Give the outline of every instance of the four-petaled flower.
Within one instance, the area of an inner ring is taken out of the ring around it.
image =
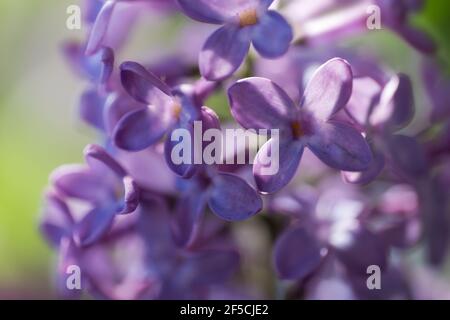
[[[228,77],[236,71],[245,59],[251,43],[262,56],[269,58],[276,58],[286,53],[293,38],[291,27],[281,15],[275,11],[268,9],[274,0],[250,0],[246,1],[238,0],[178,0],[179,5],[185,14],[195,20],[212,24],[223,24],[223,26],[213,33],[206,42],[199,56],[199,66],[202,76],[209,80],[220,80]]]
[[[280,129],[280,135],[279,142],[272,138],[261,148],[256,157],[253,167],[253,171],[256,183],[260,191],[268,193],[276,192],[289,183],[296,172],[305,147],[309,148],[314,154],[330,167],[347,171],[362,171],[367,169],[372,159],[371,151],[363,136],[354,128],[346,124],[333,120],[333,115],[343,108],[351,96],[353,79],[351,68],[347,62],[338,57],[327,62],[317,70],[306,88],[301,102],[297,104],[291,100],[284,90],[270,80],[263,78],[251,78],[240,80],[229,89],[229,97],[232,113],[237,122],[247,129]],[[266,157],[275,152],[279,152],[279,169],[277,174],[264,174],[267,164]]]

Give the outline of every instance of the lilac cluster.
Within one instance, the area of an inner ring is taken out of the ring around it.
[[[58,253],[57,288],[63,298],[79,298],[83,292],[100,299],[216,299],[267,298],[313,299],[338,298],[425,298],[420,280],[425,272],[431,278],[446,261],[450,236],[450,161],[450,85],[433,58],[436,47],[430,37],[410,24],[409,17],[423,7],[423,1],[244,0],[85,0],[83,9],[86,40],[66,43],[63,50],[70,67],[87,84],[79,103],[79,117],[97,132],[100,141],[84,148],[85,164],[63,165],[51,174],[40,225],[42,233]],[[194,122],[200,122],[203,130],[236,127],[257,130],[279,129],[279,135],[269,138],[247,165],[177,163],[170,157],[177,143],[170,136],[179,129],[194,132]],[[380,6],[383,27],[392,30],[419,51],[423,62],[419,72],[423,76],[415,81],[361,50],[340,47],[338,40],[366,30],[367,6],[372,5]],[[173,54],[139,63],[118,58],[139,17],[169,19],[180,16],[185,23]],[[371,291],[367,286],[368,267],[379,267],[383,288]],[[81,291],[67,286],[69,265],[81,267]],[[274,174],[266,174],[264,156],[279,152],[279,170]],[[219,120],[217,102],[222,98],[230,115]],[[257,259],[259,247],[273,262]],[[411,265],[414,247],[421,259]],[[208,24],[220,26],[210,32]]]

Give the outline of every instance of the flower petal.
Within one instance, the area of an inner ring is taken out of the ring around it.
[[[120,69],[121,82],[124,88],[128,93],[131,96],[138,101],[145,104],[156,104],[157,101],[163,104],[170,102],[172,94],[171,89],[155,75],[148,71],[141,65],[135,62],[128,61],[121,64]]]
[[[195,240],[201,220],[206,204],[205,191],[194,187],[178,201],[172,226],[172,229],[175,241],[178,246],[183,247],[190,245]]]
[[[407,126],[414,116],[414,101],[412,85],[411,81],[408,76],[401,74],[395,76],[387,83],[382,92],[379,105],[374,110],[370,116],[370,122],[372,126],[388,125],[394,130],[398,130]]]
[[[176,0],[184,13],[192,19],[202,22],[214,24],[221,24],[235,18],[238,13],[247,9],[263,7],[267,8],[274,0],[244,0],[246,1],[238,0],[229,0],[225,1],[221,0]]]
[[[102,238],[109,230],[112,225],[114,218],[116,214],[116,210],[115,206],[95,207],[94,209],[84,216],[82,220],[75,225],[74,236],[74,241],[81,246],[89,246],[93,244]]]
[[[280,143],[273,138],[264,144],[257,154],[253,167],[253,173],[258,190],[265,193],[274,193],[280,190],[290,182],[296,173],[303,153],[304,148],[302,144],[294,141],[290,142]]]
[[[342,174],[344,181],[354,184],[359,184],[363,185],[371,182],[378,177],[379,174],[381,173],[385,166],[385,157],[381,152],[373,151],[373,159],[370,164],[368,169],[361,172],[342,172]]]
[[[248,32],[232,24],[221,27],[208,38],[199,56],[199,67],[202,76],[208,80],[215,81],[221,80],[229,77],[237,70],[244,60],[248,52],[250,44],[250,40]]]
[[[90,89],[83,93],[80,99],[79,105],[79,109],[80,117],[87,123],[95,128],[100,130],[104,130],[104,122],[103,118],[104,104],[104,98],[99,95],[96,89]]]
[[[275,244],[274,259],[275,266],[278,276],[282,279],[302,279],[318,268],[322,260],[321,248],[316,238],[304,228],[296,228],[284,232]]]
[[[230,221],[238,221],[247,219],[259,212],[262,208],[262,202],[261,198],[253,188],[243,180],[235,175],[222,173],[213,178],[213,184],[208,202],[209,206],[214,213],[223,219]]]
[[[101,179],[101,175],[97,174],[87,167],[80,165],[65,165],[59,167],[52,172],[50,179],[51,184],[60,192],[65,196],[95,203],[101,203],[110,199],[110,190],[107,184]]]
[[[268,79],[262,78],[255,77],[240,80],[229,88],[228,93],[231,108],[231,112],[235,120],[242,126],[247,129],[253,129],[257,130],[264,129],[283,129],[290,128],[290,121],[295,117],[297,110],[294,103],[285,92],[285,91],[276,84]]]
[[[252,42],[255,48],[263,57],[270,58],[274,58],[279,57],[286,53],[293,38],[293,33],[291,27],[283,17],[278,13],[274,11],[269,11],[259,19],[259,23],[254,27],[252,38]]]
[[[56,192],[50,191],[45,196],[45,205],[40,223],[40,228],[43,234],[52,246],[59,247],[62,238],[71,236],[71,229],[74,223],[73,217],[67,205]]]
[[[326,121],[333,115],[345,106],[351,97],[352,91],[353,76],[351,67],[345,60],[338,58],[334,58],[322,65],[314,74],[306,87],[301,105],[305,109],[314,115],[318,119]]]
[[[76,299],[80,298],[82,292],[83,284],[83,276],[81,279],[80,288],[69,288],[67,284],[68,284],[68,279],[72,274],[73,270],[69,269],[73,266],[80,266],[80,250],[76,246],[74,242],[69,238],[63,238],[59,249],[58,266],[58,274],[57,283],[58,293],[62,298],[67,299]]]
[[[118,122],[113,134],[113,140],[116,146],[122,149],[130,151],[139,151],[144,149],[159,141],[165,134],[168,128],[164,121],[161,121],[160,115],[149,107],[145,107],[129,113]]]
[[[99,50],[102,45],[102,42],[107,32],[110,21],[114,8],[116,4],[116,1],[106,1],[97,16],[94,24],[91,30],[86,48],[86,54],[91,55],[95,53]]]
[[[355,129],[345,124],[334,122],[328,122],[320,125],[320,129],[318,129],[316,134],[309,138],[307,144],[313,153],[323,162],[327,165],[338,170],[349,171],[363,171],[368,169],[372,159],[371,150],[363,136]]]

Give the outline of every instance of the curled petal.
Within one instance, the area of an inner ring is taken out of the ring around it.
[[[406,127],[413,117],[414,113],[414,102],[412,84],[408,76],[400,74],[393,77],[386,85],[381,95],[379,105],[374,110],[370,116],[370,122],[372,126],[386,125],[390,126],[395,130],[396,130]]]
[[[328,122],[322,124],[315,135],[309,138],[307,143],[312,152],[323,162],[327,165],[338,170],[349,171],[363,171],[368,169],[372,159],[371,150],[363,136],[355,129],[347,125],[336,122]]]
[[[253,167],[253,173],[258,190],[265,193],[274,193],[280,190],[290,182],[296,173],[304,150],[303,146],[301,143],[293,141],[280,144],[276,139],[271,139],[260,149],[255,159]]]
[[[110,190],[106,183],[100,177],[102,176],[95,173],[88,167],[79,165],[64,165],[53,171],[50,177],[50,182],[59,192],[68,197],[84,200],[94,203],[101,203],[110,199]]]
[[[312,77],[307,86],[304,93],[303,100],[301,104],[303,108],[311,113],[318,119],[325,121],[329,119],[333,115],[344,107],[350,99],[352,92],[353,76],[351,67],[345,60],[338,58],[334,58],[322,65],[315,73]]]
[[[153,104],[158,101],[167,103],[172,95],[171,89],[155,75],[148,71],[141,65],[135,62],[128,61],[121,64],[120,69],[121,82],[124,88],[128,93],[131,96],[138,101],[145,104]]]
[[[297,110],[293,102],[285,92],[285,91],[276,84],[268,79],[262,78],[254,77],[252,78],[242,79],[229,88],[228,93],[232,114],[236,121],[245,128],[258,130],[263,129],[285,129],[290,127],[290,121],[295,118]]]
[[[254,189],[242,179],[234,175],[230,174],[220,173],[214,179],[208,203],[213,212],[224,220],[233,221],[238,221],[247,219],[259,212],[262,208],[262,199]]]
[[[120,178],[125,177],[127,173],[119,163],[110,155],[107,152],[104,148],[98,145],[92,144],[88,144],[85,148],[83,152],[86,161],[93,170],[101,170],[105,168],[110,171],[115,175]]]
[[[291,27],[283,17],[278,13],[274,11],[269,11],[267,14],[263,15],[253,30],[252,42],[255,48],[263,57],[270,58],[274,58],[279,57],[286,53],[293,38],[293,33]]]
[[[125,214],[134,212],[139,204],[140,196],[140,191],[135,181],[129,176],[125,176],[123,179],[123,204],[119,208],[117,213],[121,214]]]
[[[169,126],[161,119],[161,115],[157,113],[149,107],[145,107],[129,113],[118,122],[113,134],[113,139],[116,146],[122,149],[130,151],[139,151],[144,149],[159,141],[164,136]]]
[[[77,223],[75,227],[74,234],[74,239],[79,245],[84,247],[89,246],[93,244],[102,238],[110,229],[112,225],[114,218],[116,214],[116,210],[115,205],[112,205],[104,207],[96,207],[91,211],[85,215],[81,221]]]
[[[40,223],[40,228],[44,235],[51,245],[58,247],[60,244],[62,238],[70,236],[72,227],[74,222],[71,212],[67,205],[56,192],[48,192],[45,197],[45,205]]]
[[[222,80],[229,77],[237,70],[244,60],[248,52],[250,44],[250,38],[248,33],[246,30],[230,24],[220,28],[209,37],[201,51],[199,57],[199,66],[202,76],[208,80],[215,81]]]
[[[116,3],[116,1],[106,1],[97,16],[96,20],[90,33],[88,42],[86,48],[86,54],[91,55],[95,53],[99,50],[106,35],[108,28]]]
[[[295,228],[283,233],[275,245],[274,260],[276,271],[280,278],[285,279],[301,279],[310,274],[318,268],[322,260],[321,248],[316,238],[304,228]]]

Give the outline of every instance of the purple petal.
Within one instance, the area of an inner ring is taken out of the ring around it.
[[[309,275],[319,267],[323,258],[321,252],[321,248],[316,238],[304,228],[295,228],[283,233],[276,243],[274,254],[274,260],[275,266],[278,276],[282,279],[301,279]]]
[[[283,17],[278,13],[274,11],[270,11],[261,17],[258,23],[254,28],[252,38],[252,42],[255,48],[263,57],[272,58],[280,57],[286,53],[293,38],[293,33],[291,27]]]
[[[372,126],[387,125],[392,126],[394,130],[398,130],[407,126],[414,116],[414,102],[412,84],[408,76],[400,74],[393,77],[385,86],[381,95],[379,105],[375,108],[370,117],[370,122]]]
[[[103,122],[108,136],[112,136],[115,128],[119,121],[126,115],[131,112],[145,107],[144,105],[136,101],[127,95],[125,94],[120,95],[116,94],[110,94],[107,98],[104,105],[103,112]]]
[[[229,250],[210,250],[197,253],[188,259],[183,267],[183,271],[191,286],[205,286],[218,285],[222,284],[230,278],[236,271],[239,265],[239,255],[237,252]]]
[[[48,192],[45,197],[46,199],[42,217],[40,223],[40,228],[43,234],[52,246],[59,247],[62,238],[71,236],[71,229],[74,223],[73,218],[67,205],[56,192]]]
[[[271,139],[260,149],[255,159],[253,167],[253,173],[258,190],[265,193],[274,193],[280,190],[288,184],[296,174],[303,153],[304,147],[300,142],[292,141],[279,144],[273,139]],[[274,152],[279,152],[277,157]],[[273,163],[278,159],[278,163]],[[269,163],[268,159],[272,160]]]
[[[106,171],[120,178],[124,178],[127,174],[121,165],[102,147],[98,145],[93,144],[89,144],[84,148],[83,153],[86,161],[93,170],[99,173]],[[105,177],[102,179],[105,180]]]
[[[194,126],[190,125],[186,128],[177,127],[173,130],[188,130],[185,132],[189,132],[189,136],[188,138],[190,141],[191,150],[187,150],[183,149],[183,153],[185,152],[190,152],[189,159],[187,163],[175,163],[173,160],[172,153],[177,146],[187,144],[184,138],[180,138],[180,140],[172,140],[172,134],[169,135],[165,141],[164,146],[164,153],[166,162],[169,168],[176,174],[181,177],[186,178],[190,178],[195,174],[197,166],[194,163],[194,146],[195,142],[194,137],[193,127]],[[188,156],[182,154],[183,158]]]
[[[250,44],[249,32],[234,25],[225,25],[213,33],[207,40],[199,56],[199,67],[202,76],[208,80],[215,81],[221,80],[226,78],[233,74],[237,70],[244,60],[248,52]]]
[[[106,1],[97,16],[96,20],[92,29],[91,30],[86,48],[86,54],[91,55],[95,53],[99,50],[102,45],[102,42],[107,32],[109,23],[115,6],[117,1]]]
[[[382,89],[378,83],[373,79],[369,77],[362,78],[355,78],[353,82],[353,86],[352,95],[345,109],[347,113],[352,119],[355,122],[360,126],[364,128],[368,121],[370,114],[374,107],[379,101],[379,97]]]
[[[129,113],[118,122],[113,134],[113,139],[116,146],[122,149],[130,151],[139,151],[144,149],[159,141],[164,135],[168,129],[167,124],[161,119],[161,115],[157,113],[149,107],[145,107]]]
[[[204,210],[206,203],[206,196],[204,190],[194,188],[178,201],[175,213],[175,217],[172,226],[173,233],[175,242],[178,246],[183,247],[190,245],[195,240]]]
[[[213,212],[223,219],[230,221],[238,221],[247,219],[259,212],[262,208],[262,202],[261,198],[253,188],[243,180],[235,175],[222,173],[216,176],[213,180],[213,185],[210,193],[210,197],[208,203]]]
[[[323,162],[327,165],[338,170],[349,171],[363,171],[368,169],[372,159],[371,150],[363,136],[355,129],[347,125],[336,122],[329,122],[320,124],[320,128],[317,129],[317,133],[308,139],[307,144],[313,153]]]
[[[311,113],[318,119],[325,121],[345,106],[351,97],[352,91],[353,76],[351,67],[345,60],[338,58],[334,58],[322,65],[314,74],[306,87],[302,102],[301,104],[303,108]]]
[[[171,100],[172,93],[170,88],[155,75],[146,70],[143,66],[135,62],[128,61],[121,64],[120,69],[121,81],[124,88],[128,93],[131,96],[138,101],[145,104],[154,104],[158,101],[165,103]]]
[[[202,22],[214,24],[221,24],[227,21],[233,20],[239,13],[248,9],[256,9],[269,7],[273,0],[266,0],[262,1],[258,0],[229,0],[225,1],[221,0],[176,0],[184,13],[192,19]]]
[[[252,78],[242,79],[229,88],[228,93],[232,114],[235,120],[242,126],[247,129],[253,129],[257,130],[264,129],[283,129],[290,128],[290,122],[295,117],[297,110],[293,102],[284,91],[284,90],[270,80],[263,78],[254,77]]]
[[[66,165],[60,167],[53,171],[50,177],[51,184],[59,191],[67,197],[75,198],[88,201],[94,203],[100,203],[107,201],[111,198],[110,190],[106,183],[102,180],[100,175],[97,174],[87,167],[79,165]]]
[[[380,152],[373,152],[373,159],[370,164],[368,169],[361,172],[342,172],[343,177],[346,182],[354,184],[360,184],[362,185],[367,184],[375,180],[385,167],[385,160],[384,155]]]
[[[408,26],[402,26],[395,29],[409,44],[418,50],[425,54],[430,55],[434,54],[436,52],[437,48],[436,44],[432,38],[426,33],[418,29]]]
[[[362,274],[366,275],[367,266],[375,265],[379,266],[383,271],[387,263],[387,249],[381,239],[365,228],[358,228],[354,230],[348,230],[347,235],[342,235],[342,241],[333,241],[332,245],[336,251],[338,257],[345,265],[351,274]]]
[[[108,206],[106,207],[96,207],[91,211],[85,215],[81,221],[77,223],[74,232],[74,238],[77,243],[81,246],[89,246],[93,244],[102,238],[109,230],[112,225],[114,218],[116,214],[116,208],[113,206]]]
[[[103,112],[104,108],[104,102],[105,102],[103,97],[99,96],[98,92],[94,88],[89,90],[85,91],[82,95],[80,99],[79,108],[80,117],[87,123],[92,126],[100,130],[104,130]]]

